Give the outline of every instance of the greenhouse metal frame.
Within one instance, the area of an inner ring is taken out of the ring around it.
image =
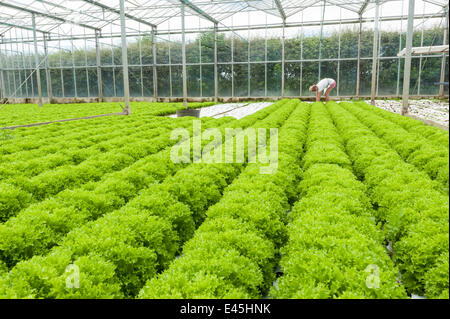
[[[283,97],[310,97],[307,87],[322,77],[331,77],[328,72],[322,71],[323,65],[331,65],[337,82],[335,98],[356,97],[403,97],[404,113],[407,109],[409,96],[446,96],[444,82],[448,80],[448,53],[411,56],[411,49],[414,45],[414,32],[418,33],[416,46],[448,44],[448,1],[438,0],[415,1],[411,0],[373,1],[307,0],[303,1],[283,0],[230,0],[218,1],[196,0],[125,0],[109,1],[79,0],[75,1],[59,0],[1,0],[0,5],[0,89],[2,99],[12,102],[38,102],[40,106],[45,101],[123,101],[129,113],[129,100],[206,100],[273,99]],[[397,38],[398,45],[385,56],[382,36],[391,34],[381,26],[400,22],[400,31]],[[342,54],[341,45],[345,26],[354,27],[357,38],[346,42],[352,49],[352,54]],[[395,82],[390,83],[388,91],[383,89],[384,78],[380,71],[385,62],[396,69]],[[433,83],[422,74],[428,60],[436,64]],[[329,28],[335,28],[334,33],[338,38],[327,52],[325,46]],[[433,21],[440,21],[430,44],[424,35]],[[305,54],[304,45],[315,35],[314,54]],[[416,64],[412,91],[410,83],[412,64]],[[364,31],[372,35],[366,44],[362,39]],[[395,55],[406,47],[405,58]],[[400,14],[390,9],[390,5],[400,8]],[[136,46],[136,53],[132,54],[131,44]],[[275,32],[276,36],[269,36],[268,32]],[[259,82],[254,79],[258,76],[262,78]],[[347,71],[350,65],[354,72]],[[428,89],[422,88],[426,82]]]

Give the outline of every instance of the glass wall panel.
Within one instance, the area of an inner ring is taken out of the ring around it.
[[[341,31],[341,49],[340,54],[341,58],[356,58],[358,53],[359,26],[359,24],[354,24],[350,25],[343,25]]]
[[[214,88],[215,90],[214,81],[214,66],[212,65],[203,65],[202,68],[202,93],[204,97],[213,97],[214,95]]]
[[[170,70],[168,66],[158,66],[157,68],[157,72],[158,76],[157,80],[158,96],[161,97],[169,97],[170,95],[170,86],[169,82],[170,80],[169,74]]]
[[[262,37],[256,37],[251,40],[250,49],[250,57],[251,61],[258,62],[265,61],[265,39]]]
[[[230,64],[218,64],[218,80],[219,96],[226,97],[228,97],[232,96],[232,68]]]
[[[145,66],[143,67],[142,68],[142,76],[144,95],[145,97],[149,97],[154,96],[153,81],[153,67]]]
[[[142,96],[141,81],[141,68],[139,67],[129,67],[129,80],[130,96],[137,97],[138,97]]]
[[[360,95],[370,95],[371,93],[371,89],[372,67],[372,59],[361,59],[360,64]]]
[[[281,94],[281,85],[282,67],[281,63],[268,63],[267,66],[267,79],[268,83],[267,88],[268,92],[267,93],[268,96],[280,96]]]
[[[152,43],[152,39],[150,35],[146,35],[142,37],[141,45],[142,57],[142,63],[148,65],[153,65],[153,54]]]
[[[198,40],[192,41],[186,41],[186,59],[187,63],[199,63],[200,61],[200,47],[199,38],[196,39]],[[181,56],[181,51],[180,54]]]
[[[114,69],[115,73],[115,77],[116,95],[118,97],[122,97],[124,96],[123,81],[123,68],[121,67],[117,67]]]
[[[315,96],[315,92],[309,92],[309,87],[312,85],[316,84],[318,81],[318,71],[319,63],[317,62],[303,62],[302,65],[302,95],[305,96]]]
[[[420,95],[439,95],[439,87],[436,83],[440,82],[440,70],[442,61],[442,57],[427,57],[429,58],[424,58],[422,62],[421,80]]]
[[[95,68],[88,68],[89,85],[90,91],[90,95],[93,97],[98,97],[98,88],[97,69]],[[53,80],[52,78],[52,82],[53,84]]]
[[[270,32],[268,32],[267,47],[267,60],[270,61],[281,61],[282,59],[282,29],[273,29],[275,30],[270,30]]]
[[[290,38],[286,38],[285,43],[285,59],[288,60],[300,60],[301,58],[301,36],[299,33],[296,37]]]
[[[113,68],[110,67],[106,68],[104,66],[101,70],[102,74],[102,88],[103,96],[106,97],[113,97],[115,96],[114,83],[114,77]]]
[[[395,95],[397,86],[398,66],[398,59],[380,59],[379,61],[380,65],[379,66],[378,95]]]
[[[187,92],[188,96],[193,97],[200,97],[200,66],[196,65],[187,65]],[[181,84],[182,86],[182,81]]]
[[[256,64],[251,64],[251,88],[250,95],[256,97],[265,95],[265,67],[264,63],[254,63]],[[272,85],[272,83],[268,82],[268,90]]]
[[[157,55],[156,53],[157,59],[157,64],[168,64],[169,62],[169,49],[170,43],[166,41],[158,41],[156,45],[156,49]]]
[[[300,68],[301,64],[299,63],[286,63],[285,66],[285,96],[299,96],[300,92]]]
[[[235,96],[240,97],[244,96],[248,96],[248,68],[247,64],[236,64],[234,67],[234,82]]]
[[[248,42],[238,37],[234,37],[234,61],[237,62],[247,62],[248,60]]]
[[[217,36],[217,48],[218,56],[217,58],[219,63],[222,62],[231,62],[231,33],[218,33]]]
[[[351,96],[356,94],[357,67],[357,60],[350,60],[346,61],[340,61],[340,76],[339,83],[336,84],[339,86],[339,92],[341,96]]]
[[[304,28],[303,51],[303,58],[306,59],[318,59],[319,57],[319,48],[320,30],[320,26],[310,27],[309,26]]]
[[[204,63],[210,63],[214,62],[214,34],[213,30],[208,32],[202,33],[200,37],[201,43],[201,62]]]
[[[322,53],[322,59],[333,59],[338,58],[339,50],[339,26],[337,25],[335,26],[324,26],[323,29],[323,35],[321,47]]]
[[[75,95],[74,75],[74,73],[72,69],[63,69],[63,78],[64,92],[64,96],[67,97],[74,97]]]
[[[172,96],[177,97],[182,97],[183,95],[183,91],[182,70],[182,66],[173,66],[171,67],[172,87]],[[168,86],[167,91],[168,96],[170,96],[170,91]],[[189,89],[190,82],[188,78],[188,87]],[[189,90],[188,92],[188,97],[189,95]],[[188,75],[189,77],[189,73],[188,71]]]
[[[86,97],[88,96],[87,83],[87,78],[86,69],[84,68],[78,68],[76,69],[75,70],[76,79],[77,95],[79,97]],[[45,83],[45,81],[43,82],[42,83],[43,79],[41,75],[41,84]]]
[[[59,69],[50,69],[50,74],[52,89],[52,95],[55,97],[62,97],[63,95],[61,83],[61,70]]]

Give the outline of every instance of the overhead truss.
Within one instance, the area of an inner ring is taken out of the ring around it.
[[[146,27],[153,30],[171,18],[181,18],[181,5],[186,7],[186,16],[198,16],[217,25],[226,26],[229,17],[243,12],[264,12],[280,19],[280,24],[294,16],[300,12],[309,8],[324,6],[324,0],[125,0],[124,6],[127,23],[127,33],[135,33],[139,30],[147,33]],[[109,26],[113,26],[117,33],[119,26],[119,20],[120,14],[119,1],[103,0],[0,0],[0,6],[10,9],[0,13],[0,34],[7,32],[11,28],[19,28],[31,31],[31,14],[35,13],[38,32],[46,32],[59,37],[68,32],[61,32],[62,29],[72,31],[74,25],[80,27],[92,34],[99,31],[103,34],[111,33]],[[344,9],[361,16],[375,7],[376,0],[326,0],[325,5]],[[444,0],[423,0],[436,8],[448,6],[448,2]],[[395,0],[382,0],[380,4]],[[83,34],[82,30],[73,33]],[[162,27],[157,30],[162,32]]]

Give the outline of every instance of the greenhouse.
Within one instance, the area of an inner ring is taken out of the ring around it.
[[[260,299],[258,305],[282,299],[434,299],[449,299],[449,65],[448,0],[0,0],[0,299]]]
[[[398,97],[403,95],[404,58],[396,56],[407,44],[407,34],[412,34],[412,47],[446,45],[447,15],[448,1],[414,1],[414,10],[408,13],[408,1],[275,1],[271,0],[253,1],[124,1],[122,17],[119,2],[113,5],[105,1],[36,1],[1,1],[2,13],[0,23],[2,96],[19,101],[33,101],[40,96],[58,101],[93,101],[98,99],[104,101],[127,95],[134,100],[153,98],[157,100],[182,97],[204,99],[263,97],[309,97],[308,86],[324,74],[337,80],[337,86],[333,94],[338,97],[355,96]],[[425,53],[412,56],[409,76],[411,80],[409,94],[416,96],[442,96],[448,93],[448,87],[436,84],[448,80],[448,62],[442,53]],[[39,65],[39,77],[31,73]],[[124,81],[123,73],[128,73],[128,86]],[[408,17],[414,22],[408,26]],[[122,63],[125,55],[128,65]]]

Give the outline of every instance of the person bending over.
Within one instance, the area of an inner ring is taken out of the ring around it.
[[[325,96],[325,100],[329,102],[329,96],[330,92],[334,89],[336,85],[336,81],[334,79],[330,78],[325,78],[321,80],[316,84],[311,86],[310,85],[309,91],[312,92],[316,91],[316,101],[320,101],[322,93],[323,92]]]

